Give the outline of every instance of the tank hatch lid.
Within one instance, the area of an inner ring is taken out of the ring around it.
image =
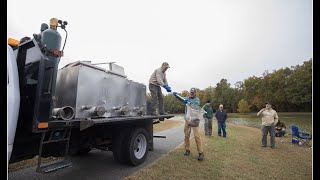
[[[105,69],[91,64],[91,61],[78,61],[70,63],[66,65],[62,68],[62,69],[64,68],[76,66],[82,65],[90,67],[98,70],[106,72],[104,71],[106,71]]]
[[[107,64],[109,64],[109,70],[106,70],[107,74],[108,73],[114,74],[125,78],[128,76],[125,75],[124,68],[118,65],[113,62]]]

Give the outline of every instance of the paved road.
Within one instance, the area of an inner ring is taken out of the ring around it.
[[[75,179],[82,180],[91,179],[89,180],[98,179],[104,179],[102,180],[110,179],[114,180],[123,178],[133,173],[146,166],[166,153],[180,145],[183,141],[184,136],[183,131],[184,124],[177,127],[157,133],[153,135],[162,135],[167,137],[165,138],[154,138],[154,151],[150,151],[145,162],[141,165],[136,167],[124,165],[117,163],[113,158],[112,152],[107,152],[98,150],[94,150],[90,152],[87,156],[79,157],[71,157],[72,166],[58,171],[46,174],[40,174],[35,172],[35,167],[28,168],[13,172],[8,173],[8,180],[29,180],[27,179],[52,180],[57,179],[62,180],[66,179],[67,180]],[[174,117],[175,120],[181,119],[181,117]]]

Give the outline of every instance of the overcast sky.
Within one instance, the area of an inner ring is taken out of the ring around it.
[[[312,25],[312,0],[203,0],[191,1],[183,0],[179,1],[169,0],[154,1],[150,0],[121,0],[113,1],[103,0],[75,1],[57,0],[53,1],[39,0],[8,0],[8,37],[19,39],[39,32],[41,23],[49,23],[50,18],[54,17],[67,21],[68,38],[63,57],[60,62],[59,68],[71,62],[81,60],[90,60],[95,63],[115,61],[119,65],[123,67],[128,78],[147,85],[150,76],[156,68],[160,67],[163,61],[167,61],[171,68],[167,70],[167,77],[169,84],[174,91],[188,90],[192,87],[203,89],[209,86],[215,86],[222,78],[226,78],[232,86],[237,82],[254,75],[260,77],[265,70],[270,71],[284,67],[288,67],[300,64],[313,57],[312,46]],[[62,37],[66,36],[64,31],[60,30]]]

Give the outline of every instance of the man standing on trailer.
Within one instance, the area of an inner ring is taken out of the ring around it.
[[[164,112],[163,97],[161,89],[161,87],[165,88],[167,92],[171,92],[171,88],[168,85],[167,79],[166,77],[166,73],[165,73],[168,68],[170,68],[169,64],[167,62],[163,62],[161,67],[155,70],[151,76],[149,80],[149,91],[150,89],[152,99],[151,104],[151,115],[161,115],[165,114]],[[157,114],[156,109],[156,104],[158,104],[159,111]]]

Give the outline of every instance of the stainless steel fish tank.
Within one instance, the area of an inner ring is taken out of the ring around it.
[[[58,71],[56,83],[56,94],[54,107],[57,108],[69,106],[73,108],[75,113],[73,118],[90,118],[113,117],[138,116],[142,116],[146,114],[146,85],[128,79],[124,72],[124,68],[111,62],[108,69],[105,69],[93,64],[89,61],[76,61],[78,62],[71,63],[62,68]]]

